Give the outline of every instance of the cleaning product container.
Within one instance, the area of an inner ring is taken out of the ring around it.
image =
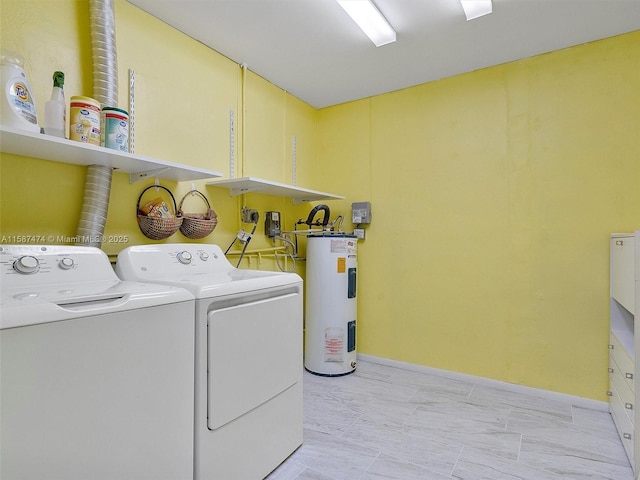
[[[45,134],[63,138],[65,138],[66,122],[66,105],[63,88],[64,82],[64,73],[60,71],[55,71],[53,75],[53,86],[50,99],[45,104],[44,113],[45,111],[43,128]]]
[[[129,120],[128,112],[124,110],[114,107],[102,107],[102,114],[101,145],[104,147],[121,151],[128,152]]]
[[[72,96],[70,100],[70,118],[69,139],[100,146],[101,130],[101,110],[100,103],[90,97],[78,96]]]
[[[3,91],[0,112],[0,123],[5,126],[29,131],[35,133],[40,133],[40,128],[38,123],[35,98],[34,100],[31,86],[23,69],[23,57],[17,53],[2,49],[0,62],[1,68],[1,80]]]

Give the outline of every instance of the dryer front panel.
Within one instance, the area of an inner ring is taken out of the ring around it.
[[[294,385],[301,380],[302,364],[302,296],[300,287],[295,287],[265,294],[250,294],[234,302],[222,301],[212,304],[207,315],[207,338],[208,360],[207,391],[208,427],[211,431],[217,429],[270,400]]]

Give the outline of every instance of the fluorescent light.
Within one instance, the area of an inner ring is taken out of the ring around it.
[[[356,23],[377,47],[396,41],[396,33],[391,26],[375,6],[370,0],[337,0],[340,5],[351,17]]]
[[[467,21],[492,13],[492,0],[460,0],[466,16]]]

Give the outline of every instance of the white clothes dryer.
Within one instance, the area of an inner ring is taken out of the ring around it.
[[[194,297],[185,290],[173,287],[120,281],[105,253],[95,247],[0,245],[0,458],[0,478],[8,480],[33,479],[97,480],[142,479],[189,480],[193,478],[193,431]]]
[[[219,246],[208,244],[162,244],[130,247],[118,254],[116,272],[122,279],[160,283],[186,288],[196,297],[195,442],[194,479],[199,480],[212,479],[257,480],[265,477],[302,444],[303,425],[302,410],[302,322],[303,310],[301,277],[292,273],[237,269],[228,262]]]

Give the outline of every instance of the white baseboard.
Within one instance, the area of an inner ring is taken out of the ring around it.
[[[594,410],[609,412],[609,406],[608,402],[591,399],[522,385],[510,383],[492,379],[419,365],[384,358],[365,354],[358,353],[356,357],[360,360],[422,373],[441,376],[452,379],[485,385],[506,390],[525,394],[534,395],[552,400],[566,402],[577,407]]]

